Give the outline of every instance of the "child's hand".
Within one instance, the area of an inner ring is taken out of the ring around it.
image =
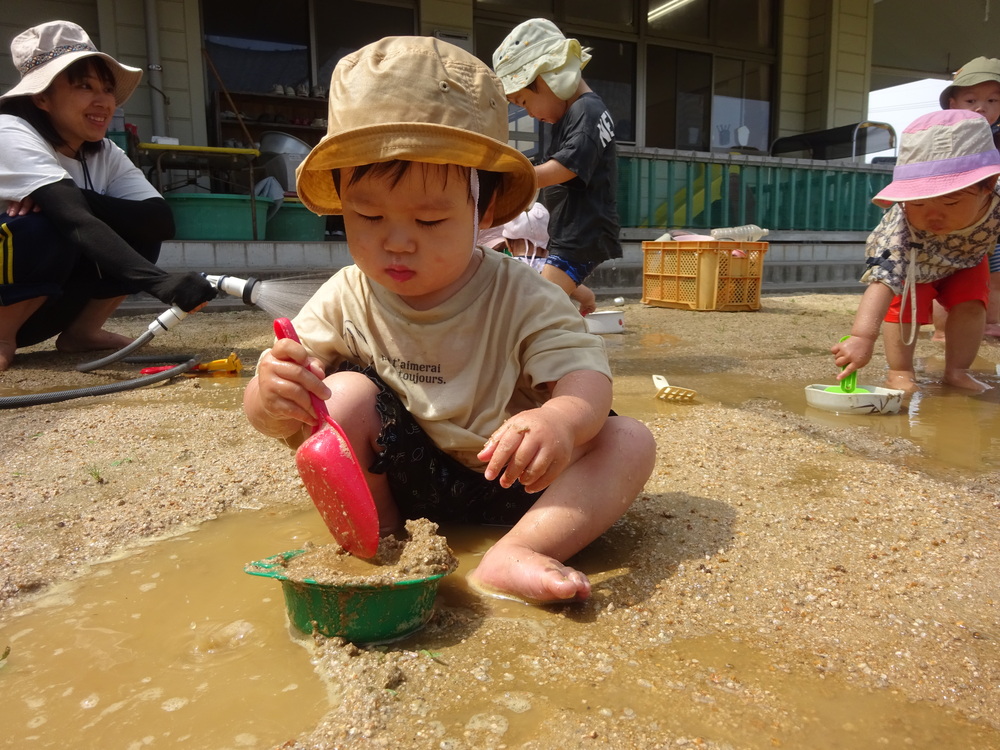
[[[569,465],[574,445],[574,435],[564,422],[540,409],[533,409],[517,414],[509,419],[495,431],[478,455],[479,460],[488,461],[484,476],[488,480],[499,478],[500,485],[508,489],[517,480],[531,493],[543,491]]]
[[[835,364],[844,369],[837,377],[838,382],[851,373],[861,369],[871,360],[874,348],[874,340],[853,335],[845,340],[834,345],[831,350],[835,357]]]
[[[299,343],[290,339],[279,339],[270,351],[261,358],[256,374],[258,399],[263,412],[273,420],[296,420],[312,426],[318,424],[318,418],[313,409],[310,399],[310,393],[326,401],[332,394],[323,380],[325,374],[319,361],[309,357],[304,347]]]

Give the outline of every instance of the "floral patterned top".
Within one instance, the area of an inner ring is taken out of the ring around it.
[[[929,283],[980,263],[985,255],[993,252],[1000,234],[1000,195],[994,193],[991,205],[981,220],[970,227],[945,235],[919,230],[909,225],[901,204],[893,204],[867,239],[866,248],[866,270],[860,281],[868,284],[878,282],[887,284],[897,296],[902,294],[910,262],[914,263],[914,283]]]

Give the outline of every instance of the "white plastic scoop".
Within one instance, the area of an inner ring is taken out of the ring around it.
[[[653,383],[657,390],[656,397],[668,401],[693,401],[697,396],[697,392],[691,389],[684,388],[670,385],[666,378],[662,375],[654,374],[652,377]]]

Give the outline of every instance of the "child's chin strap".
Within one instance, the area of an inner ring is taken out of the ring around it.
[[[470,190],[474,205],[473,224],[473,246],[476,247],[479,243],[479,216],[478,209],[480,190],[477,168],[470,168]]]
[[[906,307],[908,293],[911,313],[911,321],[908,336],[903,337],[903,345],[910,346],[915,341],[919,325],[916,319],[917,313],[917,301],[915,275],[916,257],[918,252],[911,245],[909,249],[910,255],[906,277],[901,295],[899,316],[901,334],[903,323],[903,313]]]

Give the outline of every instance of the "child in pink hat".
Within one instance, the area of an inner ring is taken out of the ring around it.
[[[867,285],[848,338],[832,347],[836,365],[843,368],[839,380],[869,363],[879,332],[883,332],[889,387],[912,392],[918,389],[913,363],[917,328],[930,322],[935,299],[950,313],[945,351],[945,383],[977,392],[990,388],[968,373],[980,347],[989,293],[987,253],[995,247],[1000,230],[1000,199],[995,190],[1000,168],[1000,154],[994,145],[989,122],[980,114],[967,110],[944,110],[919,117],[904,130],[892,182],[872,199],[875,204],[889,210],[867,240],[866,271],[860,280]]]

